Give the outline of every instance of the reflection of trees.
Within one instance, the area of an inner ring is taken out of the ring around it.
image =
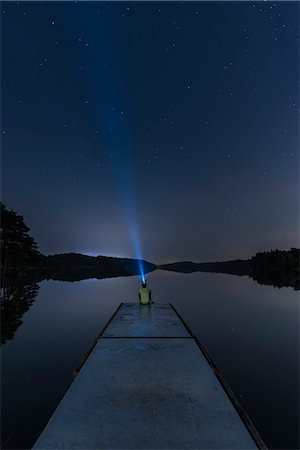
[[[275,250],[268,252],[259,252],[252,258],[251,263],[252,268],[251,277],[260,284],[265,284],[280,288],[283,287],[292,287],[296,290],[299,290],[300,266],[300,250],[296,248],[292,248],[288,251]]]
[[[28,311],[31,306],[34,302],[39,289],[39,285],[34,283],[35,284],[17,286],[1,287],[1,294],[0,298],[1,304],[1,344],[3,344],[14,337],[16,330],[23,324],[22,317],[26,311]]]
[[[292,287],[296,290],[299,290],[299,275],[293,272],[291,273],[285,273],[278,271],[274,271],[270,272],[261,272],[263,273],[256,272],[251,276],[254,281],[261,285],[267,285],[279,288],[286,287]]]

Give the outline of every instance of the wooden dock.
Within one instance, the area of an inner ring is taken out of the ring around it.
[[[225,449],[229,450],[252,449],[266,449],[264,444],[247,415],[240,406],[218,371],[214,366],[199,343],[170,304],[153,304],[149,306],[143,306],[136,303],[125,303],[120,306],[101,334],[78,373],[75,379],[35,444],[33,449],[137,449],[181,450],[190,449]]]

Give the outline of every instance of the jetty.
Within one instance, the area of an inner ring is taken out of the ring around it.
[[[253,449],[267,449],[250,419],[242,408],[203,347],[171,304],[140,305],[136,303],[122,303],[99,335],[77,372],[76,377],[32,449],[124,449],[147,450],[224,449],[230,450]]]

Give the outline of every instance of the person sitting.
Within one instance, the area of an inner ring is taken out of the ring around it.
[[[147,288],[147,286],[146,282],[142,282],[142,287],[139,291],[139,298],[140,304],[145,305],[147,305],[151,303],[151,290]]]

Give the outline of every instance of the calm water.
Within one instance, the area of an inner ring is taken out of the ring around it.
[[[289,288],[280,289],[259,285],[246,277],[207,273],[179,274],[161,271],[156,271],[149,275],[149,285],[152,289],[155,302],[172,302],[194,333],[204,345],[252,420],[269,448],[284,449],[299,449],[299,293]],[[102,280],[88,280],[74,283],[51,281],[42,281],[36,300],[22,318],[23,324],[16,329],[15,337],[2,346],[2,429],[6,443],[1,448],[30,448],[34,442],[72,381],[72,373],[100,330],[105,324],[121,301],[137,301],[137,292],[140,282],[137,276]]]

